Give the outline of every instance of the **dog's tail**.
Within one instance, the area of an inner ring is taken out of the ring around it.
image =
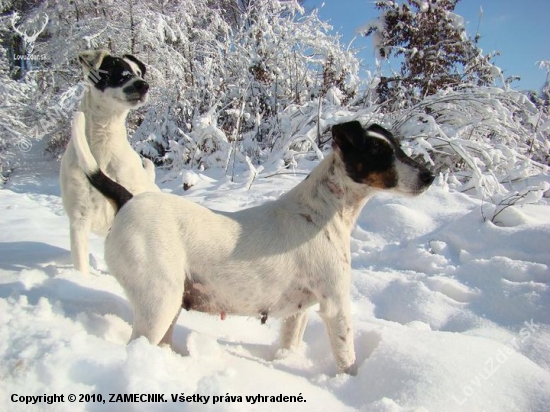
[[[77,111],[73,117],[72,130],[72,140],[77,156],[79,164],[90,183],[94,187],[108,199],[112,201],[116,206],[116,212],[122,208],[133,196],[127,189],[104,174],[99,167],[91,151],[86,139],[85,128],[85,117],[83,112]]]

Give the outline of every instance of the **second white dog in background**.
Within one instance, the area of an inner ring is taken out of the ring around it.
[[[121,58],[112,56],[103,50],[81,52],[78,57],[88,86],[80,106],[80,111],[84,114],[86,123],[85,134],[90,149],[96,161],[107,175],[124,186],[134,195],[147,191],[160,191],[155,184],[155,172],[153,163],[147,159],[142,159],[133,149],[128,141],[125,123],[130,109],[135,109],[141,106],[147,101],[149,86],[143,79],[146,69],[144,64],[132,55],[125,55]],[[115,213],[113,206],[88,181],[78,162],[72,138],[61,160],[60,181],[63,204],[70,221],[71,254],[75,269],[89,274],[88,238],[91,231],[105,236],[111,226]]]

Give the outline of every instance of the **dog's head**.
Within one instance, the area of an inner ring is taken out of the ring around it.
[[[390,190],[403,194],[416,195],[426,190],[434,180],[434,175],[427,169],[405,154],[392,134],[381,126],[374,124],[365,129],[357,120],[332,126],[333,145],[337,153],[343,161],[347,175],[354,181],[377,189]]]
[[[143,105],[147,101],[148,95],[149,85],[144,79],[146,68],[142,62],[132,55],[127,54],[121,58],[110,55],[106,50],[95,50],[82,52],[77,56],[82,67],[85,79],[91,85],[90,90],[96,99],[104,103],[106,106],[121,109],[134,109]]]

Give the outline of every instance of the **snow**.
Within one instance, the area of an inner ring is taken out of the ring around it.
[[[142,338],[126,344],[131,332],[132,311],[121,287],[109,273],[103,259],[103,239],[91,237],[92,275],[84,276],[71,268],[67,219],[62,209],[55,167],[52,163],[36,162],[17,170],[0,193],[0,409],[6,411],[186,410],[431,411],[546,411],[550,402],[550,213],[547,197],[537,198],[537,204],[513,205],[500,214],[498,225],[482,218],[483,202],[453,190],[442,177],[421,197],[409,198],[380,195],[369,202],[358,219],[351,241],[353,276],[351,295],[358,376],[337,375],[322,319],[312,310],[302,349],[285,357],[276,357],[279,322],[270,318],[264,326],[258,319],[230,316],[222,321],[219,317],[191,312],[182,312],[175,329],[175,350],[152,346]],[[274,175],[265,170],[252,181],[247,173],[237,173],[234,182],[219,169],[210,169],[200,174],[189,173],[169,181],[160,170],[158,182],[164,190],[217,209],[235,210],[273,200],[298,183],[316,162],[301,158],[292,173]],[[67,402],[68,394],[101,395],[108,401],[110,394],[148,394],[165,394],[166,403]],[[11,396],[65,395],[64,403],[29,405],[11,402]],[[302,396],[305,402],[255,402],[245,396],[278,396]],[[173,402],[170,394],[210,396],[206,404]],[[184,194],[181,182],[194,183]],[[226,395],[243,398],[230,401]]]

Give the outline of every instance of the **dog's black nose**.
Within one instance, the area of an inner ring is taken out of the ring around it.
[[[419,178],[424,184],[429,185],[434,181],[435,177],[430,171],[427,170],[420,173]]]
[[[138,80],[133,83],[133,86],[137,92],[141,94],[145,94],[149,89],[149,87],[148,83],[143,80]]]

